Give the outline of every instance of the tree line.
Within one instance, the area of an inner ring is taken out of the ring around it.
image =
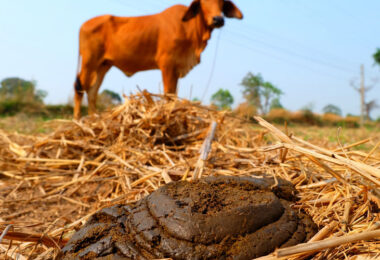
[[[261,74],[254,74],[250,72],[243,78],[240,84],[242,87],[242,93],[245,100],[246,105],[250,106],[257,112],[254,114],[258,114],[264,116],[268,114],[271,110],[276,109],[285,109],[280,100],[284,92],[269,81],[264,80]],[[211,99],[211,103],[219,109],[224,110],[226,109],[231,110],[231,107],[234,101],[233,97],[230,92],[226,89],[220,89],[212,95]],[[336,114],[337,115],[342,116],[342,110],[337,106],[332,104],[328,104],[323,108],[323,112],[326,113]],[[304,111],[311,111],[312,107],[309,105],[300,109]]]
[[[23,79],[16,77],[10,77],[2,80],[0,84],[0,116],[11,116],[20,113],[50,117],[71,116],[73,112],[72,103],[71,99],[67,104],[55,105],[45,105],[44,100],[48,93],[46,91],[38,89],[36,81]],[[98,106],[101,111],[108,107],[120,104],[122,100],[119,94],[105,88],[98,96]],[[84,106],[82,109],[87,110]]]
[[[36,81],[23,79],[16,77],[2,79],[0,87],[0,115],[4,116],[22,113],[41,115],[49,115],[53,117],[64,115],[68,116],[72,114],[72,103],[71,101],[64,105],[44,105],[44,99],[47,95],[46,91],[38,89]],[[252,116],[257,115],[265,116],[274,110],[285,110],[281,102],[281,98],[284,93],[282,90],[269,81],[264,79],[260,73],[255,74],[248,72],[241,82],[242,92],[245,102],[239,105],[236,110]],[[235,101],[228,89],[220,89],[212,95],[211,100],[212,105],[221,110],[232,110],[231,106]],[[120,104],[122,100],[119,94],[110,90],[106,89],[98,95],[98,107],[101,111],[108,107]],[[342,110],[337,106],[333,104],[327,104],[323,109],[323,114],[330,114],[342,116]],[[370,112],[379,107],[376,100],[371,100],[366,107],[366,119],[371,121]],[[380,66],[380,48],[378,48],[373,55],[375,65]],[[305,114],[312,114],[312,107],[308,106],[301,109]],[[83,110],[87,109],[84,106]]]
[[[268,81],[264,80],[261,74],[254,74],[249,72],[243,79],[240,84],[243,88],[242,93],[245,100],[244,104],[238,106],[243,108],[239,110],[251,111],[251,115],[258,114],[265,117],[270,111],[276,109],[284,109],[284,108],[280,101],[281,96],[284,94],[283,91]],[[227,89],[220,89],[211,96],[211,103],[219,109],[227,109],[231,110],[231,107],[234,101],[233,97]],[[380,107],[378,104],[376,98],[368,102],[364,101],[364,109],[360,112],[364,114],[360,115],[366,120],[372,120],[371,116],[371,112]],[[339,116],[342,116],[342,110],[337,106],[333,104],[327,104],[322,110],[324,114],[331,114]],[[379,47],[373,55],[373,57],[375,64],[380,66],[380,49]],[[312,107],[308,106],[300,109],[305,113],[312,114]],[[360,92],[360,87],[355,86],[352,81],[351,85],[358,91],[360,95],[365,95]],[[364,87],[366,91],[370,90],[373,86],[371,87]],[[355,116],[348,114],[350,118]],[[380,117],[376,120],[380,122]]]

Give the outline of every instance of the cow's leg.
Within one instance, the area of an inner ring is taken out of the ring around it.
[[[75,85],[74,109],[74,119],[79,120],[81,116],[81,112],[80,111],[81,107],[81,103],[85,90],[88,93],[91,88],[96,84],[97,78],[97,70],[95,67],[91,66],[93,62],[89,57],[85,56],[83,56],[83,63],[82,67],[79,72],[77,78]]]
[[[163,67],[165,68],[161,68],[163,81],[164,87],[164,91],[165,95],[167,93],[176,94],[177,92],[178,77],[178,73],[176,72],[175,68],[167,67]]]
[[[97,112],[96,111],[96,103],[98,92],[99,89],[103,81],[105,74],[107,73],[111,66],[107,64],[103,64],[98,68],[96,76],[96,80],[94,84],[87,90],[88,106],[88,115],[92,115]]]
[[[84,92],[88,90],[95,81],[96,79],[94,76],[96,75],[93,69],[85,63],[84,62],[83,66],[76,79],[74,90],[75,90],[74,103],[74,119],[79,120],[81,116],[81,103],[83,98]]]

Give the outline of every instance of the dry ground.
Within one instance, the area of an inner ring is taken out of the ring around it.
[[[58,251],[57,247],[70,237],[76,229],[81,227],[89,215],[101,208],[120,203],[137,200],[164,184],[173,180],[189,179],[197,172],[203,172],[203,176],[214,175],[231,175],[236,176],[269,175],[283,178],[292,182],[299,191],[300,200],[293,207],[307,212],[324,232],[314,239],[347,239],[351,236],[373,234],[380,225],[380,201],[377,197],[380,186],[380,150],[380,128],[346,129],[291,126],[286,129],[282,126],[275,127],[265,122],[259,124],[248,124],[226,117],[224,113],[211,111],[191,102],[179,100],[165,100],[144,94],[129,99],[122,105],[96,119],[87,119],[80,123],[57,121],[48,122],[23,116],[0,119],[0,127],[7,132],[0,131],[0,231],[12,223],[14,229],[0,245],[0,257],[27,259],[51,259]],[[380,256],[380,241],[368,236],[364,241],[349,243],[341,241],[330,249],[321,250],[317,253],[308,251],[303,256],[312,256],[316,259],[353,259],[358,255]],[[215,140],[207,162],[199,162],[199,152],[211,121],[219,122]],[[13,240],[13,246],[8,252],[9,240]],[[13,135],[14,130],[27,135]],[[39,242],[38,246],[27,241]],[[61,129],[52,130],[61,124]]]

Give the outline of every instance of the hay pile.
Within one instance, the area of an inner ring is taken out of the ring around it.
[[[0,133],[0,227],[4,237],[0,237],[0,256],[12,259],[52,259],[67,240],[96,210],[116,204],[137,201],[163,184],[180,179],[192,179],[194,172],[207,175],[259,176],[266,175],[277,176],[291,181],[298,188],[300,200],[293,206],[310,214],[321,229],[311,243],[293,248],[282,249],[264,259],[278,259],[274,256],[305,258],[311,255],[316,259],[343,259],[348,256],[380,256],[380,240],[373,240],[380,235],[380,198],[380,154],[376,152],[376,146],[369,154],[353,151],[355,144],[332,151],[313,145],[295,137],[283,133],[260,118],[256,118],[264,128],[258,130],[252,126],[223,112],[217,112],[188,101],[144,93],[126,98],[125,104],[97,117],[85,118],[81,122],[67,121],[56,121],[57,130],[48,136],[38,137]],[[199,153],[212,121],[218,124],[211,151],[206,161],[200,160]],[[271,137],[280,141],[273,144],[267,142]]]

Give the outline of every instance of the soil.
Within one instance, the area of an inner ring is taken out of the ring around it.
[[[295,190],[291,184],[283,180],[268,178],[209,177],[193,182],[180,181],[168,184],[160,188],[148,196],[134,204],[126,205],[119,205],[104,209],[96,213],[83,228],[76,232],[56,259],[153,259],[162,258],[185,259],[250,259],[268,254],[281,247],[294,245],[308,240],[316,233],[317,228],[309,216],[291,209],[291,205],[295,200]]]

